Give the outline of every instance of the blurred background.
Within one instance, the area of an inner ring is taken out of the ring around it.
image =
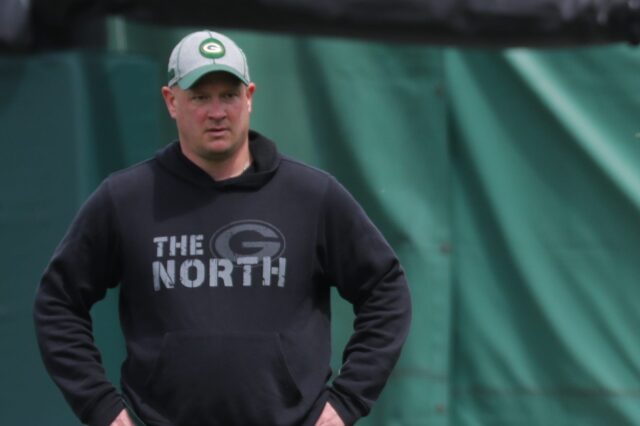
[[[146,159],[176,137],[175,126],[167,114],[160,93],[171,48],[188,32],[204,28],[225,32],[245,50],[256,86],[251,127],[274,139],[282,152],[331,172],[351,191],[396,250],[408,274],[414,303],[414,325],[400,361],[380,399],[362,426],[477,425],[640,425],[640,66],[638,5],[633,1],[531,1],[514,4],[484,0],[449,2],[410,0],[333,0],[329,1],[243,0],[230,5],[214,1],[154,2],[141,0],[81,1],[4,0],[0,5],[0,267],[0,425],[79,425],[44,368],[36,345],[31,313],[35,289],[48,260],[82,202],[108,174]],[[95,336],[109,375],[117,385],[125,352],[118,321],[117,288],[93,310]],[[340,365],[341,349],[351,330],[351,307],[334,298],[334,367]]]

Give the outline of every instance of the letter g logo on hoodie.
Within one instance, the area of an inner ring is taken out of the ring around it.
[[[260,258],[268,257],[274,260],[283,255],[285,248],[285,239],[282,233],[274,226],[265,222],[256,220],[245,220],[231,223],[218,230],[212,237],[209,245],[212,255],[216,257],[229,259],[237,265],[237,259],[248,256]]]

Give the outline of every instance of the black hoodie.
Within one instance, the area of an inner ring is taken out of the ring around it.
[[[163,149],[154,158],[109,176],[84,204],[46,269],[37,293],[34,313],[38,340],[47,369],[80,419],[89,425],[107,426],[126,405],[148,426],[238,426],[314,425],[326,401],[330,402],[347,425],[367,414],[381,391],[399,355],[410,323],[410,300],[404,274],[393,251],[350,194],[331,175],[279,155],[273,143],[252,130],[249,141],[254,166],[239,177],[216,182],[183,155],[177,141]],[[122,395],[107,381],[98,351],[93,342],[90,309],[110,288],[120,284],[120,318],[128,355],[122,367]],[[356,319],[339,374],[330,385],[330,288],[333,284],[353,306]]]

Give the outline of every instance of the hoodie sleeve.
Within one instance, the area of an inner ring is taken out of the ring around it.
[[[361,417],[367,415],[383,388],[397,360],[408,333],[411,315],[410,295],[404,273],[395,254],[382,235],[351,195],[335,180],[331,179],[326,193],[324,221],[320,233],[320,254],[328,280],[337,286],[340,295],[352,304],[355,315],[354,330],[343,353],[343,364],[330,389],[329,401],[347,425],[352,424]]]
[[[125,406],[121,397],[106,377],[99,352],[94,343],[90,310],[94,303],[104,298],[107,289],[116,286],[119,280],[118,241],[114,227],[114,215],[107,184],[103,183],[81,208],[65,236],[56,249],[37,289],[34,308],[35,330],[45,367],[82,423],[99,426],[108,425]]]

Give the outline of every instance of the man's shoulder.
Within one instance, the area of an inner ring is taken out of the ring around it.
[[[280,167],[288,172],[295,174],[298,178],[303,179],[304,178],[319,182],[326,182],[334,177],[328,172],[324,170],[306,163],[297,159],[285,155],[281,155],[281,163]]]
[[[328,197],[347,195],[352,198],[349,192],[343,185],[336,176],[327,171],[290,157],[282,155],[282,159],[280,169],[286,177],[287,187],[290,192],[297,189],[305,194],[305,198],[315,195],[325,198]]]
[[[156,160],[153,157],[119,170],[112,172],[105,180],[105,184],[110,188],[111,192],[116,192],[120,193],[125,192],[129,192],[137,188],[146,189],[152,183],[152,179],[154,172]]]

